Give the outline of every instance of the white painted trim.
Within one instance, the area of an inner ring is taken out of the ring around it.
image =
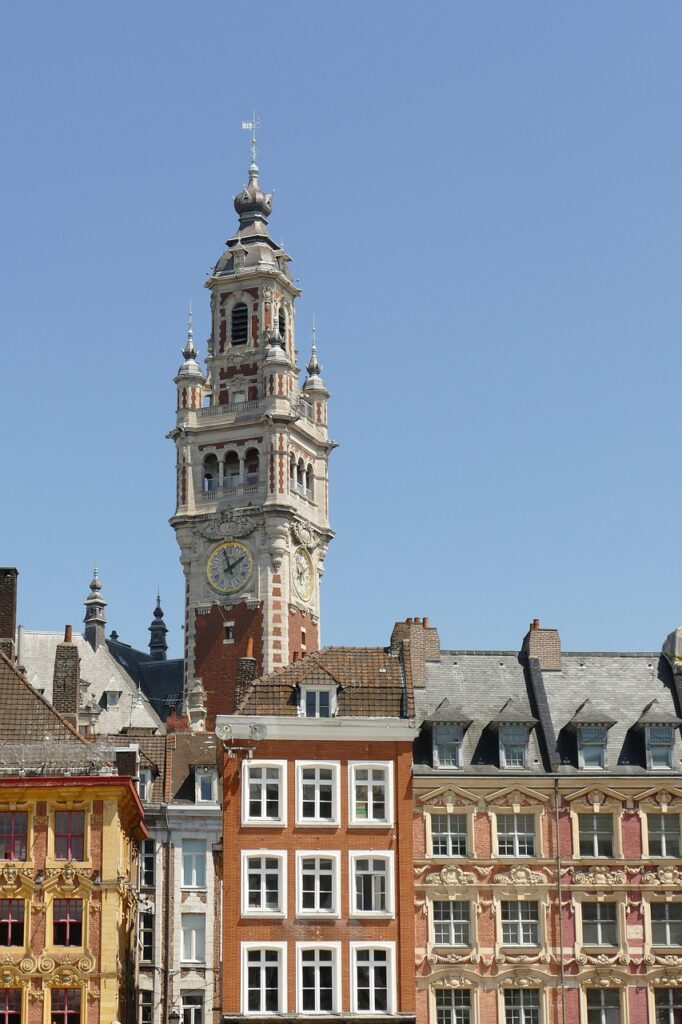
[[[241,907],[241,916],[251,918],[281,919],[286,917],[287,911],[287,852],[283,850],[260,849],[241,850],[240,875]],[[280,908],[276,911],[265,908],[254,909],[248,906],[248,875],[247,860],[252,857],[265,857],[277,859],[279,863],[278,871],[279,897]]]
[[[279,828],[286,827],[287,821],[287,762],[283,760],[247,760],[243,763],[241,784],[242,792],[242,825],[247,826],[270,827]],[[251,771],[255,768],[266,768],[273,767],[278,769],[280,775],[279,788],[280,817],[276,819],[264,818],[251,818],[249,814],[249,784]]]
[[[295,765],[295,822],[297,827],[336,828],[340,825],[340,761],[308,760],[296,760]],[[303,797],[302,788],[302,771],[306,768],[313,768],[332,769],[332,817],[327,819],[303,817],[302,810]]]
[[[384,1011],[376,1012],[363,1010],[359,1011],[357,1007],[357,951],[367,949],[378,949],[385,950],[388,954],[387,958],[388,976],[388,1005],[386,1013],[391,1014],[396,1013],[397,1000],[396,995],[396,962],[395,941],[362,941],[362,942],[349,942],[350,960],[350,978],[351,1012],[380,1017],[385,1015]]]
[[[265,1015],[273,1016],[287,1013],[288,1006],[287,997],[287,942],[249,941],[241,942],[240,1000],[241,1014],[246,1015],[258,1016]],[[276,1013],[262,1010],[248,1011],[248,990],[247,955],[250,950],[277,950],[279,957],[279,1006]]]
[[[374,742],[413,742],[416,734],[416,724],[414,720],[391,718],[311,718],[288,716],[216,716],[216,730],[222,726],[229,725],[232,739],[250,741],[257,750],[257,742],[251,737],[251,729],[254,723],[266,725],[268,740],[290,739],[316,741],[347,741],[360,740]],[[229,750],[229,741],[224,747]]]
[[[348,761],[348,815],[350,827],[369,828],[391,828],[394,823],[394,777],[392,761]],[[355,817],[355,774],[357,769],[378,769],[386,771],[385,798],[385,804],[387,815],[386,819],[360,819]]]
[[[395,917],[395,877],[394,852],[390,850],[376,849],[372,850],[349,850],[348,855],[349,872],[348,889],[348,915],[350,919],[356,918],[367,919],[389,919]],[[387,903],[387,911],[361,911],[356,909],[355,861],[366,858],[386,860],[388,866],[386,891]]]
[[[340,851],[314,849],[316,850],[297,850],[295,854],[295,865],[296,875],[295,879],[296,897],[296,917],[314,920],[328,920],[340,918],[341,909],[341,870]],[[324,857],[333,861],[332,892],[332,910],[327,912],[304,909],[302,905],[302,860],[311,857]]]
[[[341,954],[341,943],[337,941],[304,941],[296,943],[296,1012],[308,1016],[321,1016],[330,1012],[340,1014],[342,1005]],[[302,952],[306,950],[318,950],[331,950],[333,954],[332,966],[333,980],[333,1009],[329,1011],[320,1011],[304,1010],[302,1006]]]

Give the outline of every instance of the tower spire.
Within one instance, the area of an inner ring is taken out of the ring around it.
[[[148,628],[150,633],[149,649],[151,657],[155,660],[166,660],[168,647],[166,639],[166,635],[168,631],[164,621],[164,615],[160,601],[160,596],[157,592],[156,605],[153,614],[152,622]]]
[[[99,577],[98,567],[95,567],[90,585],[90,592],[85,601],[86,614],[84,618],[85,630],[85,637],[95,651],[105,640],[105,632],[106,618],[104,610],[107,604],[101,592],[102,587]]]
[[[188,320],[187,339],[185,347],[182,350],[182,354],[185,360],[196,359],[197,351],[193,341],[193,328],[192,309],[191,300],[190,302],[188,316]]]

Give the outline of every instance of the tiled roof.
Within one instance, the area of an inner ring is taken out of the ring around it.
[[[413,717],[414,711],[411,686],[405,678],[401,658],[382,648],[359,648],[331,647],[311,654],[283,668],[248,684],[239,696],[237,713],[256,715],[298,715],[298,687],[302,684],[337,684],[337,713],[339,717]]]
[[[66,769],[89,771],[103,763],[103,758],[32,686],[16,666],[0,651],[0,767],[6,768],[41,769],[44,773],[57,774]]]

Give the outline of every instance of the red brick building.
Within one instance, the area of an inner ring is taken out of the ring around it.
[[[330,648],[306,657],[271,676],[245,681],[256,661],[243,658],[237,715],[218,717],[217,734],[224,740],[223,859],[225,898],[223,923],[223,1020],[256,1019],[273,1013],[303,1017],[318,1015],[412,1019],[414,1015],[414,946],[411,764],[414,733],[411,686],[400,650]]]

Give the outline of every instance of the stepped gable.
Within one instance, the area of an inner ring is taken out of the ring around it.
[[[298,715],[298,688],[301,684],[318,685],[327,683],[337,685],[337,717],[406,717],[400,712],[406,697],[407,717],[414,717],[414,708],[412,690],[403,670],[401,659],[382,648],[329,647],[311,654],[281,669],[255,680],[248,685],[238,704],[237,713],[256,715]]]

